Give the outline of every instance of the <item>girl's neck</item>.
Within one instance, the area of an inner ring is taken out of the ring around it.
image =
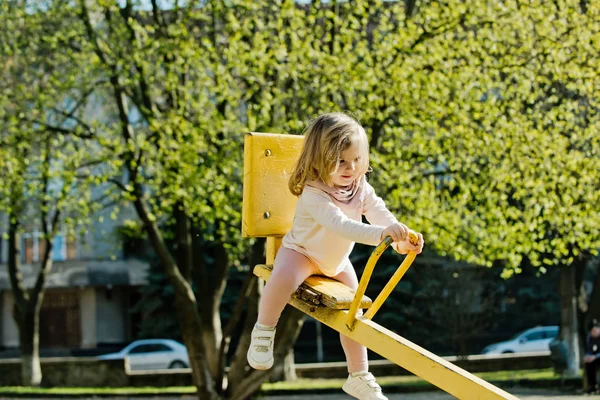
[[[307,182],[308,185],[324,191],[330,195],[333,199],[339,203],[347,205],[349,204],[353,204],[360,199],[360,194],[358,193],[362,190],[364,177],[360,177],[355,180],[348,186],[330,186],[321,181],[317,181]]]

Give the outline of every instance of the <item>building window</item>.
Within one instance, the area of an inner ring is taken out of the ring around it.
[[[25,233],[21,235],[21,262],[28,264],[42,261],[43,255],[46,249],[46,242],[43,238],[43,233],[35,231],[30,233]],[[64,261],[76,258],[76,243],[74,239],[59,232],[54,238],[52,261]]]
[[[38,232],[29,232],[21,235],[21,262],[27,264],[38,262],[42,260],[45,249],[45,240],[42,239],[42,233]],[[77,258],[77,245],[75,239],[61,234],[57,234],[54,239],[53,261],[63,261]],[[8,261],[8,239],[4,238],[4,233],[0,232],[0,264],[6,264]]]

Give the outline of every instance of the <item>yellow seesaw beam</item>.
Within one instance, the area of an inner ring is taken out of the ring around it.
[[[344,335],[362,344],[368,348],[459,399],[472,400],[519,399],[413,343],[406,339],[372,321],[361,316],[357,316],[351,331],[346,324],[349,314],[349,310],[336,310],[324,307],[314,306],[292,297],[289,304]],[[255,274],[268,281],[271,271],[255,267]]]
[[[364,293],[376,262],[391,240],[387,237],[375,250],[368,262],[349,310],[340,309],[339,304],[347,304],[349,290],[340,297],[341,290],[334,290],[329,299],[336,303],[336,308],[327,308],[292,298],[290,304],[310,316],[364,345],[368,348],[425,380],[460,399],[476,399],[487,400],[516,398],[379,325],[371,320],[407,270],[414,259],[415,254],[409,254],[377,298],[370,306],[364,316],[357,316],[356,311],[365,306]],[[297,198],[288,191],[289,175],[302,148],[304,137],[296,135],[286,135],[254,132],[245,134],[244,147],[244,178],[242,220],[242,232],[244,237],[267,237],[266,263],[272,265],[282,238],[292,226]],[[254,273],[265,280],[270,278],[270,270],[260,265],[255,267]],[[320,282],[322,287],[328,287],[327,283]],[[320,287],[311,286],[318,292]]]

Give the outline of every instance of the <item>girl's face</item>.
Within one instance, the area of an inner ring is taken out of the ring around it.
[[[349,186],[354,180],[358,178],[359,168],[361,159],[359,146],[353,143],[349,148],[345,150],[340,154],[339,165],[337,170],[332,176],[332,181],[335,186]]]

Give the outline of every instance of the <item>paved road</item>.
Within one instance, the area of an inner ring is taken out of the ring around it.
[[[518,389],[510,390],[507,391],[522,400],[548,400],[552,399],[565,400],[600,400],[600,395],[590,396],[585,396],[581,394],[563,393],[559,391],[532,389]],[[440,391],[436,392],[408,393],[387,394],[389,400],[451,400],[456,398]],[[350,397],[342,393],[343,394],[319,395],[270,396],[261,398],[259,400],[308,400],[315,399],[324,400],[350,400]]]

